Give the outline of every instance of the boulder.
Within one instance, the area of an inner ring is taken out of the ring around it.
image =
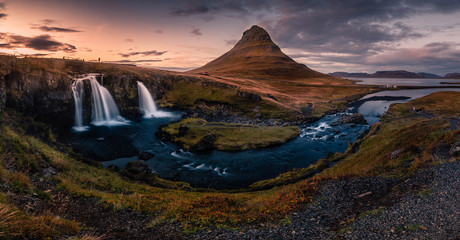
[[[198,143],[197,144],[195,148],[197,150],[201,150],[199,151],[205,150],[209,150],[213,148],[214,147],[214,143],[217,139],[217,138],[214,134],[210,134],[210,133],[202,137]]]
[[[453,144],[449,152],[449,155],[453,157],[460,157],[460,141],[457,141],[457,142]]]
[[[350,115],[348,114],[343,115],[340,119],[332,124],[332,125],[337,126],[335,125],[352,124],[360,124],[367,125],[368,123],[365,119],[363,115],[358,113],[355,113]]]
[[[255,93],[244,92],[238,91],[238,96],[242,97],[243,98],[249,99],[255,102],[260,102],[262,100],[261,96]]]
[[[114,172],[119,172],[120,170],[120,168],[116,165],[112,164],[110,165],[106,168]]]
[[[402,149],[400,149],[393,151],[391,154],[391,159],[395,159],[399,157],[399,156],[402,151]]]
[[[178,132],[177,136],[182,137],[180,136],[185,136],[187,133],[189,129],[189,127],[187,125],[183,124],[181,124],[178,130]]]
[[[147,164],[142,160],[137,161],[129,162],[126,166],[121,172],[121,174],[135,180],[146,180],[152,177],[154,177],[155,171]]]
[[[155,157],[155,154],[151,153],[153,152],[147,151],[141,151],[138,155],[139,160],[148,160]]]

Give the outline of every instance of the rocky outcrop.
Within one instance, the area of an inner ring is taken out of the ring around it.
[[[138,155],[139,160],[147,160],[151,159],[155,157],[155,154],[150,151],[141,151]]]
[[[452,156],[452,157],[456,158],[460,157],[460,141],[457,141],[457,142],[453,144],[449,152],[450,156]]]
[[[129,162],[125,168],[120,172],[121,174],[126,176],[131,179],[140,180],[148,180],[154,177],[155,171],[147,164],[142,160],[138,160],[140,161]]]
[[[214,134],[208,133],[210,134],[207,134],[201,138],[195,148],[196,150],[200,151],[209,150],[214,148],[214,143],[217,139],[217,138]]]
[[[332,123],[334,126],[346,124],[362,124],[366,125],[368,124],[363,115],[358,113],[353,113],[355,114],[348,114],[342,115],[342,117],[337,121]]]
[[[242,97],[243,98],[248,99],[254,102],[260,102],[262,100],[261,96],[255,93],[246,92],[238,91],[238,96]]]
[[[50,124],[55,128],[68,130],[74,124],[74,104],[71,87],[74,77],[88,73],[100,73],[104,76],[98,80],[109,90],[113,96],[123,116],[134,117],[139,116],[138,103],[137,81],[142,81],[151,92],[156,99],[161,98],[165,92],[172,88],[173,82],[184,79],[184,77],[163,71],[146,69],[120,65],[92,63],[71,60],[51,59],[18,58],[11,56],[0,56],[0,112],[6,107],[33,117],[37,120]],[[85,122],[89,122],[91,113],[90,94],[85,94],[84,108]],[[85,93],[91,93],[89,84],[85,84]]]
[[[5,109],[6,99],[6,92],[4,78],[3,76],[0,76],[0,113]]]
[[[40,69],[31,69],[27,71],[14,70],[9,72],[0,78],[1,81],[0,88],[4,87],[2,91],[6,92],[6,96],[0,93],[1,103],[4,106],[15,109],[15,110],[32,116],[37,120],[51,123],[55,126],[70,126],[73,122],[73,105],[71,87],[70,89],[71,79],[67,75]]]

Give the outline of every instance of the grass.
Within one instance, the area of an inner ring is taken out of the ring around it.
[[[15,207],[5,203],[0,203],[0,239],[54,239],[60,236],[70,234],[75,234],[80,230],[80,226],[76,222],[63,219],[50,215],[45,215],[31,216],[15,208]]]
[[[451,144],[460,138],[460,130],[451,130],[450,118],[460,116],[459,109],[460,93],[437,93],[406,104],[393,105],[381,123],[373,126],[368,135],[361,140],[357,152],[349,151],[343,155],[334,155],[330,160],[340,160],[337,164],[309,178],[311,170],[298,170],[282,175],[276,180],[259,185],[267,190],[233,193],[213,191],[206,192],[159,188],[126,180],[116,173],[96,166],[91,166],[79,161],[70,155],[57,150],[48,142],[26,134],[16,123],[15,118],[2,112],[0,136],[0,180],[8,189],[13,189],[17,181],[19,195],[37,191],[30,177],[44,167],[51,166],[59,172],[51,179],[57,183],[57,190],[84,197],[94,197],[107,206],[117,209],[129,208],[152,215],[152,225],[175,221],[181,223],[185,231],[193,231],[203,227],[216,226],[228,228],[243,227],[248,224],[275,222],[283,224],[291,213],[311,203],[318,190],[319,184],[330,179],[370,175],[401,176],[428,164],[436,164],[437,160],[433,156],[433,149],[442,144]],[[62,236],[68,233],[78,235],[78,224],[51,215],[31,216],[22,212],[8,202],[8,197],[0,194],[3,216],[0,220],[15,218],[20,220],[14,226],[4,222],[0,226],[0,232],[12,238],[19,236],[41,239],[45,239],[49,236]],[[421,114],[410,112],[413,106],[420,107],[425,106],[425,113]],[[391,153],[402,148],[401,153],[395,158],[391,158]],[[317,170],[323,168],[318,164]]]
[[[238,95],[238,89],[231,85],[214,82],[208,79],[196,79],[192,80],[181,80],[174,82],[171,90],[166,92],[163,98],[159,101],[160,105],[171,106],[171,105],[189,109],[198,109],[207,114],[212,114],[221,111],[226,111],[229,115],[233,114],[245,116],[253,118],[269,119],[271,118],[286,121],[294,121],[305,118],[299,111],[293,110],[281,105],[263,99],[262,101],[256,102],[250,99],[245,98]]]
[[[193,118],[189,118],[176,123],[169,124],[161,130],[168,134],[173,142],[179,143],[186,148],[193,149],[202,149],[213,148],[226,151],[246,150],[256,148],[278,145],[296,137],[300,134],[300,130],[297,126],[275,127],[259,127],[254,125],[240,124],[232,124],[211,122],[209,123],[203,119]],[[180,129],[184,129],[181,133]]]

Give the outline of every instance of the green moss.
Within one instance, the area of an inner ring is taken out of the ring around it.
[[[161,129],[170,136],[172,141],[180,144],[187,148],[203,150],[205,149],[214,148],[219,150],[230,151],[244,150],[281,144],[299,135],[301,130],[296,126],[278,127],[259,127],[254,125],[238,124],[233,124],[210,122],[200,119],[192,118],[183,120],[179,122],[170,124]]]

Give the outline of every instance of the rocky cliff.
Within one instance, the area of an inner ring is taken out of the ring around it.
[[[114,97],[123,115],[130,116],[137,114],[138,99],[137,90],[137,81],[142,81],[152,92],[155,98],[161,98],[166,90],[170,89],[173,82],[183,78],[164,71],[143,69],[127,66],[97,63],[87,63],[80,61],[53,59],[16,58],[12,56],[0,56],[0,112],[9,107],[15,111],[24,113],[46,123],[50,123],[54,126],[67,128],[73,125],[74,109],[71,86],[74,78],[82,74],[94,72],[103,74],[103,83],[109,90]],[[89,102],[90,94],[86,94],[87,102]],[[89,119],[90,109],[85,118]]]

